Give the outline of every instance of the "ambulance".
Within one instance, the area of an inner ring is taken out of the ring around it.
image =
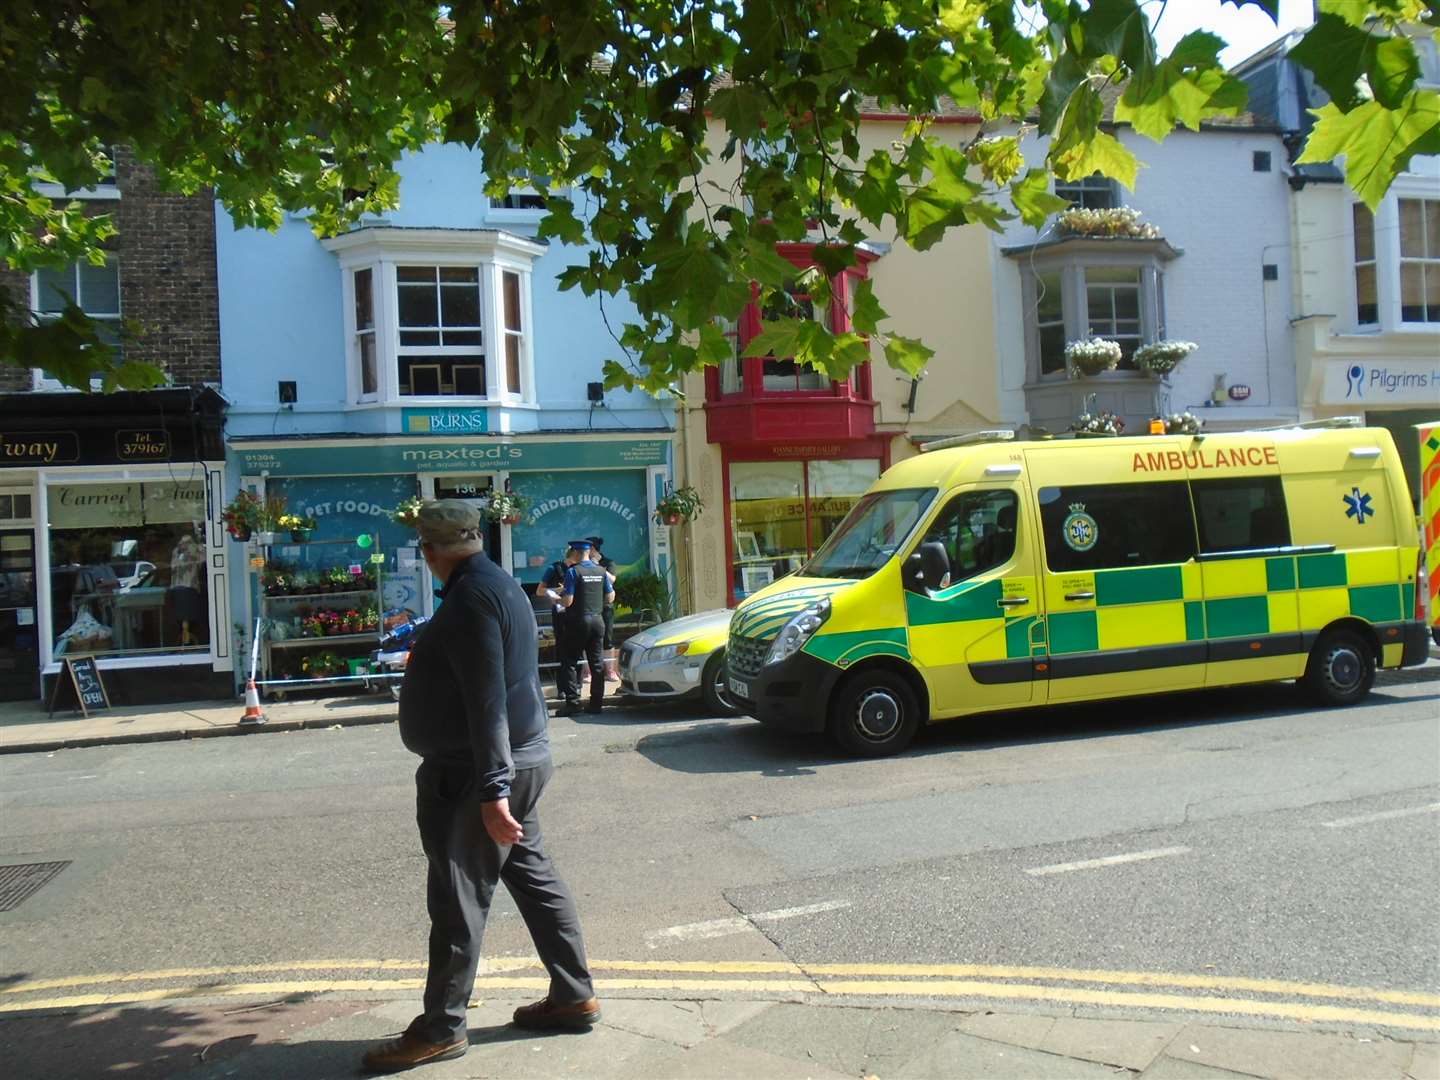
[[[1418,527],[1403,469],[1389,432],[1345,418],[1287,428],[1235,433],[1015,441],[1012,432],[984,432],[942,440],[886,471],[803,568],[745,599],[732,617],[726,657],[728,688],[741,710],[778,729],[828,733],[854,755],[879,756],[902,750],[922,724],[996,711],[1294,678],[1320,704],[1349,705],[1367,696],[1378,669],[1414,665],[1427,659],[1426,628],[1417,604]]]

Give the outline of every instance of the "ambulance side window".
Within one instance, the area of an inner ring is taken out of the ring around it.
[[[1290,544],[1290,529],[1282,482],[1277,475],[1191,481],[1202,553],[1214,553],[1285,547]]]
[[[1003,490],[965,492],[954,498],[928,528],[921,544],[943,545],[949,575],[934,588],[941,588],[955,584],[1008,562],[1015,555],[1018,500],[1014,492]]]
[[[1196,555],[1195,527],[1188,486],[1183,480],[1143,483],[1043,487],[1037,492],[1047,566],[1054,573],[1182,563]]]

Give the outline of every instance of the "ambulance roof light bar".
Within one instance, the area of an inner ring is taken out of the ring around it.
[[[1297,429],[1312,430],[1359,428],[1365,426],[1363,418],[1358,416],[1349,415],[1317,419],[1256,429],[1263,432],[1293,430]]]
[[[1009,441],[1015,439],[1015,432],[1011,430],[986,430],[942,438],[926,442],[920,445],[919,449],[921,453],[980,443]]]

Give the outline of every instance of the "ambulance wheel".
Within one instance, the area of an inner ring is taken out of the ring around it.
[[[1311,652],[1302,682],[1307,694],[1322,705],[1348,705],[1363,699],[1370,691],[1376,675],[1376,659],[1373,649],[1367,641],[1353,630],[1335,629],[1322,634]]]
[[[707,662],[702,674],[702,695],[705,706],[711,715],[721,717],[732,717],[740,715],[740,709],[730,696],[726,685],[725,652],[723,648],[716,651]]]
[[[830,735],[845,749],[856,756],[877,757],[898,753],[908,745],[919,726],[919,706],[913,691],[902,677],[892,672],[880,668],[854,673],[837,687],[832,703],[828,728]]]

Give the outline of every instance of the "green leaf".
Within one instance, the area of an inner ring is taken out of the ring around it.
[[[788,319],[784,320],[764,322],[762,332],[750,340],[742,354],[746,357],[760,357],[771,355],[778,357],[790,357],[795,355],[799,341],[801,323],[809,320]]]
[[[1377,207],[1396,176],[1407,168],[1413,155],[1440,153],[1440,94],[1432,90],[1412,90],[1393,111],[1373,100],[1344,113],[1333,103],[1312,112],[1318,120],[1297,163],[1327,162],[1344,155],[1347,183],[1373,211]]]
[[[1368,55],[1379,41],[1362,28],[1352,25],[1336,14],[1320,14],[1316,22],[1289,54],[1291,60],[1309,69],[1318,83],[1342,111],[1348,111],[1363,101],[1358,88],[1359,81],[1369,68]]]
[[[1010,185],[1011,198],[1023,221],[1032,226],[1042,226],[1050,215],[1064,210],[1070,205],[1068,201],[1050,192],[1050,175],[1045,169],[1031,168],[1024,176]]]
[[[726,336],[715,323],[702,323],[699,329],[699,344],[697,350],[697,356],[701,365],[718,366],[728,361],[734,354],[734,343],[732,338]]]
[[[748,85],[736,85],[719,89],[710,97],[709,108],[715,116],[725,122],[728,132],[738,139],[745,140],[761,130],[763,114],[770,103],[760,90]]]
[[[876,332],[880,323],[887,315],[875,296],[872,282],[867,278],[861,278],[856,286],[853,296],[852,326],[862,334],[872,334]]]
[[[584,224],[575,216],[572,205],[568,200],[561,198],[552,198],[547,200],[547,212],[540,222],[536,235],[541,239],[554,237],[563,243],[577,245],[583,244],[586,236]]]
[[[920,373],[934,354],[934,350],[927,347],[919,340],[892,334],[885,342],[884,347],[887,363],[892,367],[914,377]]]
[[[1375,98],[1380,104],[1388,108],[1397,108],[1420,76],[1420,66],[1414,47],[1408,38],[1403,35],[1394,35],[1382,41],[1377,45],[1369,67],[1369,82]]]

